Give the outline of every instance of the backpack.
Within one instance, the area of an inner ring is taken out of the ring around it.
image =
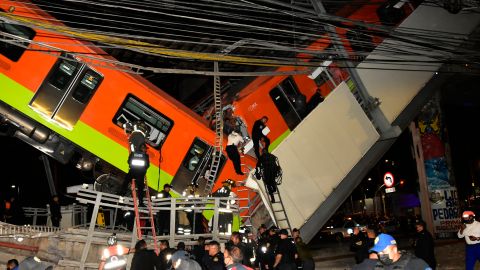
[[[255,171],[255,177],[258,179],[263,179],[267,183],[274,181],[276,185],[280,185],[282,182],[282,178],[283,174],[278,158],[274,155],[270,153],[264,153],[261,158],[257,164],[257,167]]]

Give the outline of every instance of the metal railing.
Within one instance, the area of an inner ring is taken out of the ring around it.
[[[61,207],[62,221],[61,227],[85,227],[88,225],[87,218],[87,214],[88,210],[86,206],[74,204],[70,205],[64,206]],[[51,217],[50,208],[47,203],[46,208],[23,207],[24,215],[26,219],[32,219],[28,223],[33,226],[42,225],[51,226]],[[113,213],[109,213],[107,209],[106,214],[108,213],[111,221],[113,220]]]
[[[156,236],[160,240],[168,240],[171,246],[175,246],[180,241],[189,242],[193,242],[201,236],[208,239],[213,239],[219,241],[228,241],[235,222],[240,222],[240,215],[239,198],[229,197],[193,197],[171,198],[158,198],[152,196],[152,209],[156,214],[160,211],[169,212],[170,215],[169,234]],[[131,197],[124,197],[112,194],[95,191],[87,189],[80,189],[77,193],[77,201],[80,203],[93,204],[94,206],[91,216],[89,229],[88,230],[87,241],[85,245],[80,263],[80,269],[84,268],[89,249],[90,249],[91,241],[97,227],[96,219],[100,208],[104,210],[111,209],[116,217],[119,211],[134,211],[133,201]],[[179,233],[178,229],[180,219],[178,213],[195,213],[200,214],[211,217],[209,230],[201,233],[196,233],[195,228],[195,224],[190,224],[192,230],[188,234],[184,233]],[[219,226],[219,223],[230,224],[225,227]],[[150,237],[144,237],[147,242],[152,241]],[[108,226],[113,231],[118,226]],[[140,213],[144,212],[146,214],[147,210],[139,209]],[[132,243],[136,240],[133,232]],[[115,225],[116,219],[112,222]]]
[[[22,226],[18,225],[14,225],[6,223],[0,222],[0,237],[7,237],[12,236],[10,237],[20,236],[24,238],[34,238],[38,237],[45,236],[50,233],[54,233],[60,230],[60,228],[53,227],[47,226],[38,226],[24,225]]]

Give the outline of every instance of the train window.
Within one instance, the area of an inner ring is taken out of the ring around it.
[[[154,148],[159,149],[170,131],[174,123],[173,121],[161,113],[144,103],[140,100],[132,95],[129,94],[115,115],[112,121],[118,126],[122,128],[124,124],[128,122],[143,121],[150,127],[150,132],[147,139],[147,143]]]
[[[195,138],[195,139],[182,163],[185,168],[192,172],[197,170],[198,167],[202,162],[210,147],[210,146],[205,143],[197,138]]]
[[[281,82],[280,86],[285,94],[290,98],[293,98],[297,96],[299,92],[297,86],[294,81],[293,78],[289,77],[288,78]]]
[[[293,79],[289,77],[282,82],[276,87],[271,90],[269,94],[278,110],[284,119],[288,127],[292,130],[300,123],[303,118],[302,112],[299,111],[298,103],[294,103],[299,93],[296,85]]]
[[[57,67],[53,72],[49,79],[49,83],[60,91],[65,92],[70,84],[74,76],[79,65],[79,63],[75,61],[72,60],[62,59],[58,66]]]
[[[102,77],[98,75],[98,74],[91,70],[90,70],[85,73],[85,74],[81,80],[79,85],[77,86],[72,95],[74,99],[78,101],[83,104],[87,103],[90,99],[93,94],[98,87],[102,79]]]
[[[21,39],[25,39],[32,40],[36,33],[34,30],[28,27],[20,25],[6,23],[0,21],[0,31],[17,36]],[[26,50],[24,47],[5,42],[6,41],[0,41],[0,53],[12,61],[17,62]],[[22,43],[26,47],[30,44],[27,42],[21,42],[16,39],[12,38],[12,40],[18,43]],[[8,36],[7,39],[11,39]]]

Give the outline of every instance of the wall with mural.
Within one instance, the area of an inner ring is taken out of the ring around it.
[[[445,150],[449,148],[446,138],[446,134],[442,119],[442,115],[438,97],[433,97],[423,108],[418,117],[417,124],[420,134],[429,195],[431,206],[435,233],[440,237],[447,237],[458,230],[460,222],[459,215],[460,217],[457,190],[455,186],[455,180],[449,162],[449,153]]]

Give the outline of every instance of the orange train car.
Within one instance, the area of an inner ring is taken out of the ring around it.
[[[138,75],[128,73],[113,69],[95,65],[95,61],[87,60],[84,56],[93,55],[108,60],[104,52],[99,49],[72,38],[45,31],[39,28],[25,26],[14,23],[16,16],[27,18],[40,24],[47,23],[62,26],[62,24],[36,6],[27,2],[7,1],[0,1],[0,11],[4,22],[0,22],[0,30],[6,39],[13,36],[21,39],[30,40],[35,44],[24,43],[27,48],[0,41],[0,118],[15,127],[15,136],[29,143],[46,154],[64,163],[69,162],[73,156],[82,155],[78,167],[88,166],[88,162],[99,164],[105,172],[116,175],[116,181],[122,182],[124,173],[128,171],[127,161],[129,153],[128,138],[123,129],[123,124],[140,120],[145,122],[150,128],[147,153],[150,159],[150,167],[147,172],[148,186],[155,190],[162,189],[164,183],[172,183],[176,191],[181,193],[191,182],[198,182],[200,192],[206,181],[203,177],[209,166],[215,139],[215,135],[204,119]],[[217,178],[240,180],[245,178],[237,175],[225,154]],[[254,168],[256,162],[254,158],[247,157],[244,161]],[[51,54],[41,53],[36,49],[56,51]],[[66,53],[73,50],[75,54]]]
[[[87,56],[92,55],[109,60],[103,51],[78,40],[46,31],[39,27],[28,27],[14,23],[16,16],[35,20],[38,24],[45,23],[63,25],[36,6],[26,2],[1,0],[0,5],[0,14],[4,22],[0,24],[0,31],[8,38],[12,36],[34,42],[23,42],[28,49],[5,42],[0,42],[0,118],[15,127],[15,136],[27,142],[38,149],[64,163],[69,162],[73,156],[80,154],[83,160],[101,164],[104,171],[121,177],[128,169],[128,141],[122,127],[126,121],[144,120],[150,127],[148,152],[151,166],[147,172],[148,186],[156,191],[166,183],[172,183],[179,193],[191,182],[201,183],[210,162],[215,136],[207,121],[138,75],[131,74],[94,64]],[[253,126],[253,122],[264,115],[269,117],[270,138],[272,142],[270,150],[276,147],[307,114],[297,112],[293,99],[301,92],[309,100],[319,88],[324,97],[335,87],[331,84],[345,79],[346,73],[332,62],[328,71],[316,77],[303,75],[293,76],[259,77],[238,93],[238,99],[232,103],[235,109],[235,115],[240,116],[248,127]],[[384,8],[384,1],[373,1],[361,5],[346,7],[337,14],[371,23],[379,23],[380,19],[375,11]],[[231,163],[225,158],[217,179],[244,180],[235,173]],[[329,38],[327,34],[309,47],[321,51],[331,46]],[[253,168],[256,160],[248,155],[244,162]],[[64,51],[48,54],[39,52],[37,48]],[[340,29],[339,36],[349,38]],[[351,53],[353,46],[347,46],[347,50]],[[283,67],[278,70],[287,70],[293,68]],[[42,44],[51,44],[52,48]],[[78,162],[80,167],[85,163]]]
[[[254,122],[264,116],[269,118],[267,125],[270,130],[268,136],[271,141],[269,151],[274,150],[302,120],[315,105],[312,96],[317,92],[324,98],[342,81],[348,81],[348,73],[344,66],[334,59],[324,58],[323,67],[316,68],[308,75],[258,77],[250,82],[247,86],[238,92],[236,99],[230,103],[235,110],[235,114],[244,120],[246,126],[252,127]],[[357,4],[353,1],[348,3],[337,12],[338,16],[346,17],[351,20],[359,21],[369,25],[390,26],[398,24],[410,14],[419,3],[418,1],[392,3],[392,1],[380,1],[374,0]],[[363,55],[357,55],[358,51],[367,53],[374,49],[384,39],[379,35],[375,35],[375,29],[370,30],[360,26],[359,33],[367,33],[358,37],[355,31],[348,30],[353,23],[346,22],[342,27],[336,27],[336,33],[341,40],[348,56],[354,59],[363,60]],[[322,51],[333,47],[330,40],[330,35],[325,34],[308,47],[308,49]],[[298,110],[303,106],[296,103],[299,95],[304,95],[307,102],[305,110]],[[299,58],[309,61],[314,56],[302,53]],[[278,71],[294,70],[293,68],[282,67]],[[350,87],[356,96],[354,87]]]

